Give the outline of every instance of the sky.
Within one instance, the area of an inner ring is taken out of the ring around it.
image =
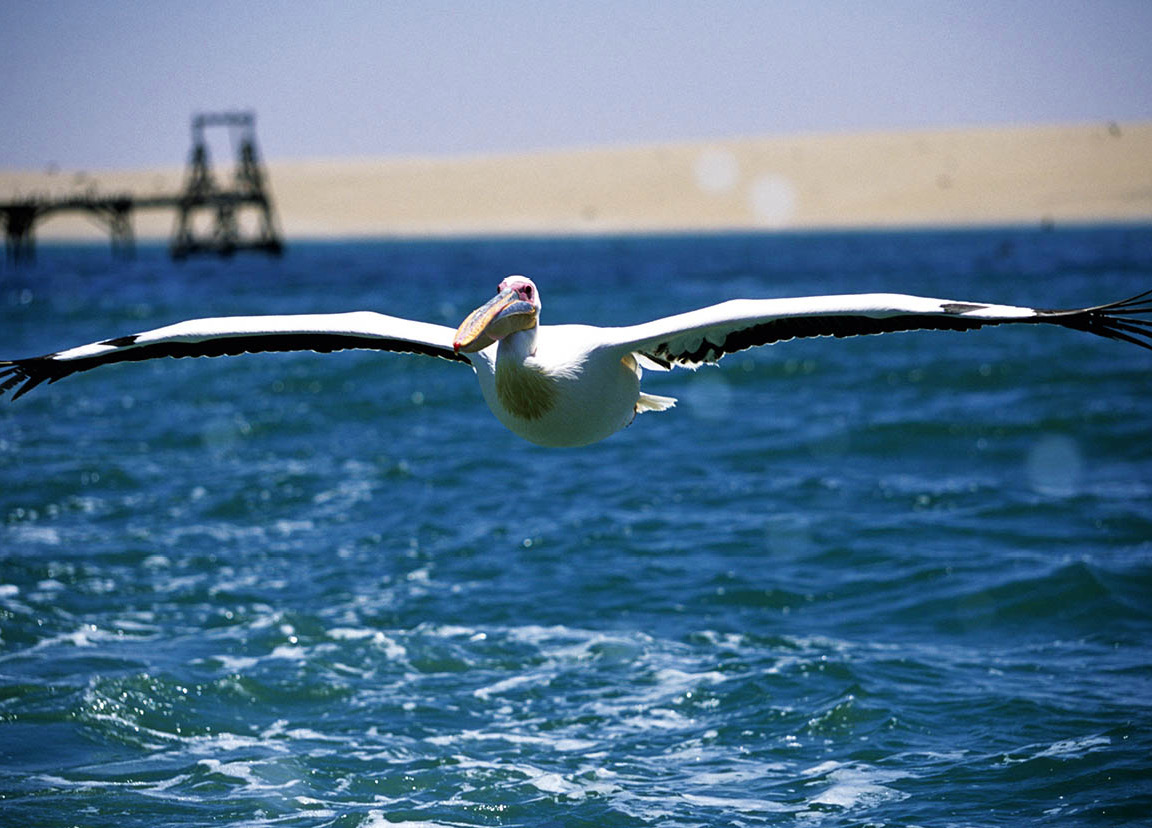
[[[170,0],[3,0],[0,4],[0,168],[81,170],[183,166],[189,151],[189,120],[195,111],[254,109],[261,152],[267,159],[470,155],[766,135],[1036,123],[1152,120],[1152,2],[1148,0],[881,0],[586,2],[423,2],[368,0],[362,2]]]

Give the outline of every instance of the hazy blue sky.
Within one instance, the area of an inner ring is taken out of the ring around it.
[[[87,169],[182,164],[188,151],[188,119],[194,110],[251,107],[258,111],[258,134],[265,156],[277,158],[393,154],[459,154],[776,133],[1036,122],[1152,119],[1152,0],[1004,0],[828,2],[469,2],[218,2],[214,0],[134,2],[3,0],[0,4],[0,167]]]

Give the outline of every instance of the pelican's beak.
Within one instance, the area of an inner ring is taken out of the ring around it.
[[[457,352],[471,353],[478,352],[514,332],[531,328],[536,324],[537,308],[530,302],[522,300],[514,289],[505,289],[487,303],[470,313],[456,331],[453,346]]]

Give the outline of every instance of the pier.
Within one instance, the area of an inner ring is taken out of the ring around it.
[[[174,210],[176,217],[169,249],[174,260],[202,254],[229,256],[239,251],[252,250],[274,255],[282,254],[283,245],[255,142],[255,115],[251,112],[199,113],[192,118],[192,146],[184,188],[180,192],[145,196],[124,193],[105,195],[90,189],[87,193],[57,197],[31,197],[0,204],[0,219],[4,224],[7,258],[16,265],[35,258],[35,225],[60,212],[86,212],[95,222],[108,229],[113,255],[130,256],[136,247],[131,215],[137,210]],[[222,185],[213,172],[204,130],[210,127],[226,127],[232,134],[232,145],[238,147],[236,165],[230,180]],[[256,212],[256,230],[247,238],[241,230],[240,216],[243,211]]]

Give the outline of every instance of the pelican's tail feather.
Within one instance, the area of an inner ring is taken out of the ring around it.
[[[640,413],[648,411],[664,411],[674,407],[677,401],[675,398],[655,395],[641,392],[635,408],[636,413]]]

